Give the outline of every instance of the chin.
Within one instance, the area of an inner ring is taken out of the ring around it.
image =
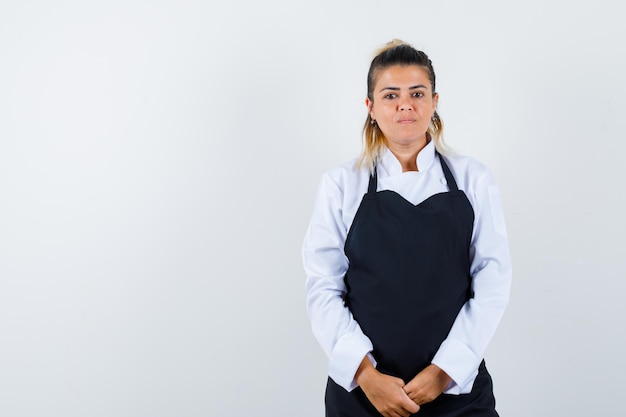
[[[409,145],[425,141],[425,136],[421,136],[417,137],[417,138],[413,136],[414,137],[400,137],[393,141],[394,142],[401,145]]]

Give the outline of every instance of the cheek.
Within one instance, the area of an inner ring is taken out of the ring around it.
[[[380,105],[375,105],[370,112],[373,118],[377,120],[382,119],[386,117],[387,112],[384,106]]]
[[[385,115],[383,116],[389,118],[393,117],[396,112],[396,110],[394,106],[389,105],[387,106],[381,106],[379,113]]]

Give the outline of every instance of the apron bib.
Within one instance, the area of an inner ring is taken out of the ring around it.
[[[440,345],[446,338],[458,313],[467,300],[472,297],[469,252],[474,220],[473,209],[464,192],[459,189],[444,159],[438,154],[449,190],[432,196],[417,205],[412,204],[397,193],[389,190],[377,191],[377,174],[375,170],[349,231],[344,249],[350,265],[344,279],[347,287],[345,303],[364,332],[372,341],[379,371],[401,378],[407,383],[431,362]],[[471,393],[459,395],[443,394],[431,403],[424,404],[418,413],[419,417],[439,416],[450,417],[491,417],[496,416],[491,380],[483,361]],[[349,393],[329,378],[326,393],[326,416],[331,417],[349,417],[380,416],[359,387]]]

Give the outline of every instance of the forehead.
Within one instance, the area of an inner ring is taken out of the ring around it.
[[[425,85],[428,89],[432,88],[428,72],[425,68],[415,65],[395,65],[379,70],[375,77],[375,89],[377,92],[380,88],[391,87],[408,87],[418,85]]]

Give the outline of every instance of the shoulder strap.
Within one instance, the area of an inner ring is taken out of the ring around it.
[[[456,182],[447,164],[441,154],[437,153],[439,157],[441,165],[442,168],[450,191],[458,191],[458,187]]]
[[[368,190],[368,194],[372,194],[376,193],[377,187],[377,168],[375,165],[373,173],[370,175]]]

